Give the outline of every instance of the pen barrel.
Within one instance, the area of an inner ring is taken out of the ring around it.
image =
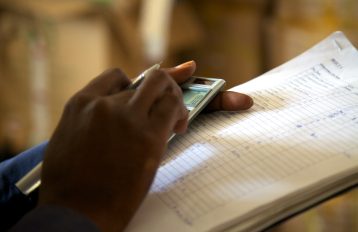
[[[16,183],[16,187],[25,195],[28,195],[33,191],[40,186],[41,182],[41,178],[42,162],[41,162],[38,164],[29,172],[22,178]]]

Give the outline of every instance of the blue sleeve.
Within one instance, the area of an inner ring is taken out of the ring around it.
[[[47,145],[47,142],[45,142],[25,151],[18,155],[10,159],[0,163],[0,216],[1,220],[0,225],[0,231],[4,231],[12,225],[36,205],[37,197],[36,193],[30,197],[25,196],[16,188],[15,183],[19,180],[28,172],[39,163],[43,159],[43,155]]]

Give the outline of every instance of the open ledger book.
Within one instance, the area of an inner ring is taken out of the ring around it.
[[[249,94],[254,98],[255,104],[250,110],[241,112],[220,112],[199,116],[191,125],[187,134],[177,137],[169,146],[164,161],[157,174],[149,194],[126,231],[144,231],[148,232],[167,231],[189,232],[194,231],[260,231],[277,222],[358,183],[358,52],[341,32],[336,32],[300,56],[277,68],[232,90]]]

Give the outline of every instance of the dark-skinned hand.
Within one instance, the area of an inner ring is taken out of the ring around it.
[[[103,231],[120,231],[124,229],[140,205],[149,189],[166,148],[167,140],[172,133],[184,133],[187,127],[187,112],[183,103],[181,91],[177,83],[181,83],[190,77],[195,71],[195,62],[191,61],[173,68],[162,69],[151,72],[139,87],[135,90],[127,90],[130,81],[119,69],[112,69],[101,74],[73,96],[67,103],[60,121],[48,145],[45,155],[42,172],[42,182],[39,198],[39,205],[52,205],[70,208],[84,215],[90,219]],[[211,110],[243,110],[251,107],[252,99],[244,94],[229,92],[221,92],[207,107]]]

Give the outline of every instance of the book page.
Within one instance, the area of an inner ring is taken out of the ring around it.
[[[303,67],[294,66],[296,70],[289,72],[281,67],[279,71],[271,72],[235,89],[249,94],[254,98],[255,104],[252,109],[244,112],[219,112],[200,116],[190,127],[189,131],[184,136],[178,136],[168,148],[167,154],[152,186],[151,191],[142,208],[128,229],[130,231],[156,231],[165,228],[171,231],[196,231],[219,230],[233,223],[239,223],[271,202],[312,185],[319,181],[347,170],[358,170],[358,101],[358,68],[358,56],[355,50],[338,48],[337,52],[325,56],[313,63],[304,62],[304,57],[297,58],[299,64],[306,63]]]

